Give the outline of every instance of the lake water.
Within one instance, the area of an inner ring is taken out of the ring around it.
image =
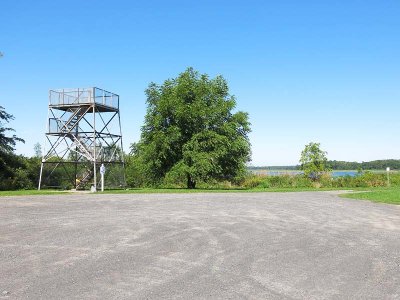
[[[351,176],[353,177],[358,175],[358,172],[356,171],[332,171],[332,177],[336,177]]]
[[[302,171],[290,170],[254,170],[256,171],[252,171],[256,174],[262,174],[271,176],[290,175],[297,175],[302,174]],[[356,176],[358,175],[357,171],[351,170],[347,170],[349,171],[331,171],[332,177]]]

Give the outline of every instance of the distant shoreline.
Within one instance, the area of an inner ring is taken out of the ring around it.
[[[249,169],[250,172],[257,175],[277,176],[288,175],[299,175],[303,173],[301,170],[270,169]],[[335,177],[354,176],[361,175],[366,172],[370,172],[376,174],[380,174],[388,172],[385,170],[363,170],[360,172],[357,170],[333,170],[327,172],[332,174],[330,176]],[[396,174],[400,172],[397,170],[391,170],[390,173],[392,174]]]
[[[360,170],[365,171],[386,171],[387,166],[392,170],[400,170],[400,159],[385,159],[383,160],[377,160],[366,162],[351,162],[331,160],[327,161],[327,166],[335,171],[356,171]],[[280,170],[285,171],[291,170],[292,171],[300,171],[300,165],[290,165],[288,166],[248,166],[248,170],[267,170],[276,171]]]

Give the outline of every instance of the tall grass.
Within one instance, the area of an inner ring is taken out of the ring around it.
[[[279,188],[350,188],[386,187],[388,184],[386,174],[366,172],[365,173],[355,176],[332,177],[330,173],[323,174],[318,180],[313,180],[302,175],[291,175],[287,174],[276,176],[250,174],[245,178],[241,184],[244,188],[252,189],[254,188],[258,189]],[[390,175],[390,185],[395,186],[400,186],[400,173],[394,173]]]

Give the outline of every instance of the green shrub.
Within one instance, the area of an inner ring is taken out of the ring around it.
[[[390,182],[391,186],[400,186],[400,173],[394,173],[390,174]]]
[[[246,188],[256,188],[264,181],[265,175],[262,175],[248,174],[246,178],[244,180],[242,184],[243,187]]]
[[[29,175],[27,170],[25,169],[19,168],[15,170],[15,174],[13,179],[11,183],[11,188],[14,189],[32,189],[33,187],[33,185],[28,175]]]
[[[302,175],[291,175],[287,174],[276,176],[249,174],[242,183],[242,187],[250,189],[256,188],[260,189],[277,188],[306,188],[310,187],[317,188],[349,188],[366,187],[364,188],[373,187],[383,187],[387,186],[387,174],[383,173],[378,173],[366,172],[358,176],[354,176],[332,177],[331,173],[325,172],[320,176],[318,180],[313,180]],[[400,186],[400,173],[392,173],[390,176],[390,182],[392,186]]]

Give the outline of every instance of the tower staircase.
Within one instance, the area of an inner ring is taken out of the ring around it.
[[[89,162],[94,162],[95,160],[94,146],[90,144],[91,142],[90,138],[86,135],[80,135],[73,131],[79,128],[79,123],[90,108],[84,107],[78,107],[70,116],[67,121],[62,121],[61,132],[71,139],[74,144],[79,150],[80,154],[82,154]],[[94,175],[94,171],[90,168],[86,168],[86,169],[81,177],[76,179],[76,189],[82,189],[93,179]]]
[[[94,161],[94,152],[91,146],[87,144],[87,137],[82,135],[74,134],[74,130],[78,126],[79,122],[87,112],[90,108],[82,107],[78,107],[72,114],[67,121],[64,122],[62,121],[63,124],[60,131],[70,138],[84,156],[90,161]]]

